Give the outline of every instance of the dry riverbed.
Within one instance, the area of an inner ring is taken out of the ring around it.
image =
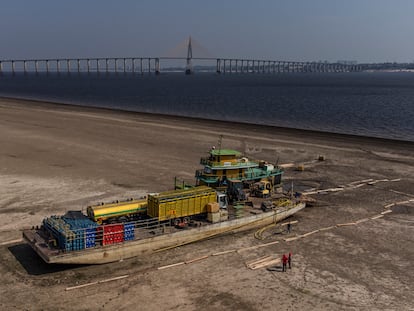
[[[132,113],[5,99],[0,99],[0,310],[11,310],[293,310],[413,310],[414,214],[414,168],[414,143],[319,133],[259,126]],[[223,236],[151,255],[99,266],[47,266],[26,244],[17,241],[21,238],[21,229],[39,224],[45,216],[81,209],[92,203],[141,196],[148,192],[170,190],[175,176],[194,182],[195,169],[200,169],[199,160],[218,140],[220,134],[224,135],[222,147],[243,151],[247,156],[279,163],[294,163],[293,168],[287,168],[284,176],[285,184],[300,190],[346,187],[342,191],[314,194],[317,204],[295,215],[293,219],[298,220],[290,234],[274,229],[266,232],[263,240],[255,239],[254,232]],[[280,255],[289,251],[293,252],[293,268],[285,273],[263,269],[251,270],[246,267],[246,262],[268,255]],[[241,250],[162,270],[158,267],[233,249],[240,249],[277,240],[281,243],[245,251]],[[67,291],[68,287],[105,280],[124,275],[129,277]],[[331,226],[336,226],[292,241],[284,240]],[[386,206],[393,211],[375,219],[370,219],[385,211]],[[334,225],[352,223],[366,218],[370,220],[346,226]],[[304,163],[304,172],[293,169]],[[326,161],[314,161],[322,154]]]

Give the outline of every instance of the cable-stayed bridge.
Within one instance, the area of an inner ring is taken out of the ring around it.
[[[195,63],[208,63],[209,65],[204,67],[221,74],[257,73],[266,74],[289,73],[353,72],[362,71],[365,67],[362,65],[347,63],[309,62],[259,59],[229,58],[212,57],[206,49],[202,47],[199,43],[190,37],[185,46],[187,53],[187,57],[175,56],[173,54],[185,55],[182,51],[182,44],[168,54],[174,56],[154,57],[147,57],[133,56],[129,57],[79,58],[59,58],[37,59],[16,59],[0,60],[0,74],[7,73],[40,73],[44,72],[49,73],[80,73],[84,72],[91,73],[135,73],[140,74],[149,73],[160,74],[163,70],[168,71],[172,68],[167,65],[172,61],[185,63],[185,68],[182,70],[187,74],[194,73]],[[193,47],[201,48],[207,56],[199,57],[193,57]]]

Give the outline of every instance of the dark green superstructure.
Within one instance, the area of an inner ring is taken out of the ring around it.
[[[211,149],[208,157],[201,158],[200,162],[205,168],[196,171],[197,185],[207,185],[213,187],[218,187],[225,186],[228,180],[238,180],[248,184],[266,178],[272,179],[274,185],[280,184],[283,170],[279,167],[264,161],[251,160],[243,156],[241,152],[229,149]]]

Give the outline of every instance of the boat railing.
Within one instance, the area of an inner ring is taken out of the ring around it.
[[[209,158],[201,158],[200,160],[200,164],[203,165],[209,165],[210,161]]]
[[[266,178],[270,176],[274,176],[279,175],[283,173],[283,171],[279,169],[275,169],[271,171],[269,171],[271,172],[262,170],[258,171],[246,171],[245,176],[246,178],[251,179],[259,179]]]
[[[283,171],[279,169],[276,169],[269,172],[261,170],[248,170],[244,172],[244,174],[233,175],[230,177],[227,176],[227,179],[234,180],[257,180],[271,176],[275,176],[279,175],[283,173]],[[197,170],[196,173],[195,177],[198,179],[208,183],[212,183],[219,182],[223,177],[223,175],[208,174],[203,170]]]
[[[240,161],[212,161],[208,158],[201,158],[200,160],[200,164],[206,166],[208,166],[214,168],[226,168],[230,167],[235,168],[256,167],[260,165],[256,162],[250,161],[244,161],[246,162]]]
[[[139,220],[126,222],[112,223],[101,225],[94,227],[83,228],[68,230],[65,232],[59,232],[48,229],[52,234],[54,239],[54,243],[48,243],[51,247],[60,249],[63,252],[81,251],[87,249],[92,249],[110,246],[122,243],[126,243],[133,240],[137,240],[159,235],[164,234],[167,227],[171,227],[173,224],[173,219],[162,222],[157,219],[159,218],[150,218],[152,219]]]

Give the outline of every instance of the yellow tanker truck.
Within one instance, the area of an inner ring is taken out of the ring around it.
[[[140,216],[145,216],[147,211],[147,199],[140,199],[136,200],[132,199],[128,201],[126,201],[107,204],[103,204],[92,206],[87,207],[87,214],[90,219],[100,224],[114,221],[125,220],[132,220],[137,218]]]
[[[99,224],[112,222],[127,221],[143,218],[156,218],[160,221],[171,220],[184,221],[188,220],[192,216],[207,213],[207,205],[210,203],[218,203],[219,207],[223,209],[227,208],[227,198],[226,194],[217,191],[210,187],[204,186],[193,187],[195,188],[176,190],[153,194],[148,194],[147,199],[132,200],[107,204],[103,204],[87,207],[87,213],[88,217]]]

